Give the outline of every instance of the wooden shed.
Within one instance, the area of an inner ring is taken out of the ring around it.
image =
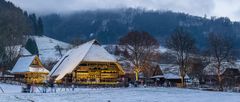
[[[38,56],[36,55],[30,55],[28,56],[23,56],[19,58],[17,62],[13,68],[11,72],[12,73],[15,75],[15,79],[18,81],[19,81],[30,84],[42,84],[46,79],[49,72],[48,70],[44,68]]]

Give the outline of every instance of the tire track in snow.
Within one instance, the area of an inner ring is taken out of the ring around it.
[[[28,99],[24,99],[17,96],[15,96],[16,99],[21,100],[32,102],[35,102],[32,100]]]

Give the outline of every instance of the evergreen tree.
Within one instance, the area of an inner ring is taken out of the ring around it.
[[[42,20],[39,16],[37,26],[37,31],[39,31],[35,34],[41,36],[42,36],[44,31],[43,29],[43,25]]]
[[[6,53],[5,50],[6,49],[2,46],[0,46],[0,66],[3,66],[5,61],[4,61]]]
[[[33,39],[28,39],[27,43],[26,43],[25,47],[31,54],[35,55],[39,55],[39,53],[37,45],[35,40]]]
[[[32,29],[32,31],[31,35],[37,35],[37,31],[38,33],[37,28],[38,28],[36,15],[34,14],[30,14],[29,17]]]
[[[43,28],[43,23],[41,18],[39,17],[38,19],[35,14],[30,14],[29,17],[31,25],[32,31],[31,35],[35,35],[42,36],[44,31]]]
[[[19,45],[20,45],[25,41],[24,36],[24,35],[28,34],[31,30],[30,26],[31,26],[30,22],[28,22],[29,17],[28,19],[27,13],[23,11],[10,2],[8,2],[4,0],[0,0],[0,68],[3,68],[3,70],[7,70],[7,68],[11,67],[12,63],[16,64],[10,59],[14,59],[13,58],[9,56],[13,56],[12,54],[8,54],[14,49],[7,49],[11,51],[6,51],[6,48],[10,46]]]

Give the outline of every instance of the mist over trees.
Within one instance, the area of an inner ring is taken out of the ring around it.
[[[77,12],[66,16],[62,15],[53,14],[42,17],[43,18],[44,30],[47,35],[54,38],[68,42],[72,40],[72,38],[81,38],[87,40],[94,38],[98,39],[101,42],[105,44],[116,44],[119,38],[130,31],[144,31],[148,32],[153,36],[163,45],[165,45],[165,39],[169,37],[176,27],[180,26],[189,31],[196,40],[196,43],[199,48],[202,49],[206,48],[207,44],[207,36],[211,31],[219,32],[233,36],[239,39],[240,23],[238,22],[232,22],[226,17],[221,17],[219,18],[213,17],[209,19],[202,17],[192,16],[188,14],[171,12],[172,11],[148,11],[140,9],[120,9],[118,10],[101,10],[93,11]],[[240,47],[236,42],[235,45],[238,45],[238,49]]]
[[[40,17],[36,17],[36,15],[34,14],[29,14],[31,15],[28,15],[30,25],[31,23],[31,28],[32,30],[30,34],[31,35],[35,35],[39,36],[43,35],[44,32],[42,20]]]

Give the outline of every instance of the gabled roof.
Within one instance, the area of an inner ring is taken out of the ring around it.
[[[159,64],[160,68],[163,73],[163,74],[167,74],[172,73],[170,74],[180,75],[179,72],[180,74],[179,65],[175,64]]]
[[[224,73],[226,69],[236,69],[240,70],[240,64],[238,62],[234,63],[228,62],[224,62],[221,64],[220,73],[221,74],[223,74]],[[211,63],[204,68],[204,73],[207,75],[217,75],[216,63]]]
[[[165,75],[164,73],[164,78],[167,79],[181,79],[181,77],[182,76],[171,73],[166,73]],[[185,75],[185,79],[189,79],[189,76],[187,75]]]
[[[36,57],[38,61],[39,59],[36,55],[32,55],[30,56],[24,56],[19,58],[17,62],[13,68],[11,72],[13,73],[17,73],[32,72],[47,72],[45,73],[50,72],[41,65],[38,65],[41,67],[35,68],[31,66],[31,65],[35,58],[36,60]]]
[[[180,72],[179,65],[173,64],[159,64],[160,68],[162,71],[165,79],[181,79],[180,74]],[[189,76],[187,75],[186,74],[185,79],[189,79]]]
[[[106,51],[96,40],[92,40],[74,48],[67,52],[58,62],[53,68],[49,74],[51,76],[56,76],[58,77],[54,80],[59,80],[63,78],[67,73],[71,73],[80,63],[84,61],[95,62],[117,62],[114,56],[113,56]]]
[[[25,47],[21,47],[20,52],[19,51],[20,55],[24,56],[31,55],[32,55]]]

